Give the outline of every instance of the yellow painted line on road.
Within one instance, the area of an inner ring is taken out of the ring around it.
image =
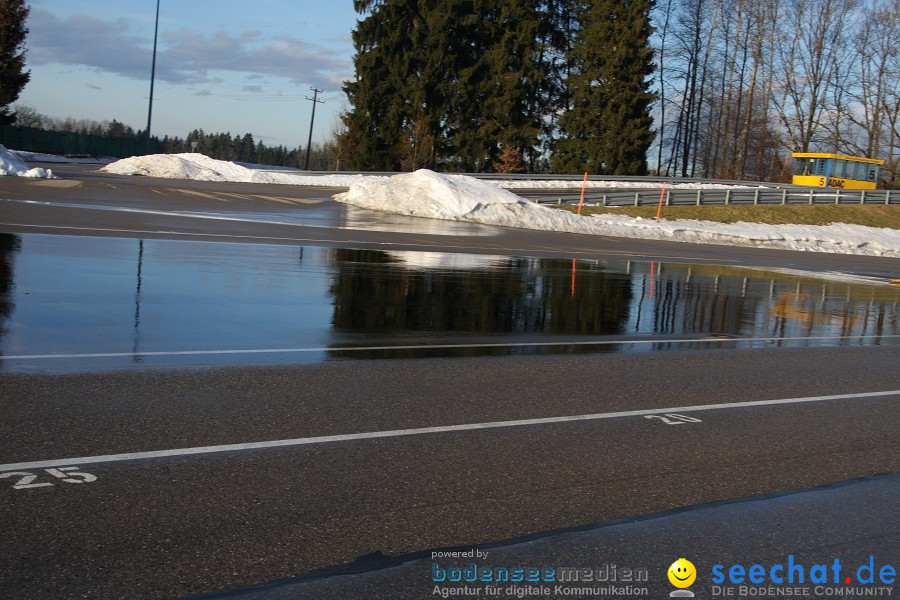
[[[215,200],[223,202],[231,202],[231,200],[226,198],[222,198],[217,195],[209,193],[201,192],[193,190],[173,188],[169,188],[170,190],[181,194]]]
[[[251,196],[244,194],[233,193],[223,192],[218,192],[219,195],[226,196],[243,200],[252,200]]]
[[[253,197],[260,199],[284,204],[293,205],[294,203],[291,199],[281,198],[275,196],[271,196],[255,194],[252,194]]]
[[[84,183],[81,181],[76,180],[44,179],[34,179],[27,182],[31,185],[42,187],[66,188],[81,187]]]

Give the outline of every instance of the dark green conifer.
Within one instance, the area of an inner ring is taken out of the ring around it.
[[[22,90],[30,79],[30,72],[25,70],[25,40],[28,30],[24,25],[30,10],[25,4],[23,0],[0,0],[0,124],[12,124],[15,120],[15,113],[10,113],[9,107],[17,100]]]
[[[345,116],[349,166],[359,169],[391,170],[426,163],[457,171],[490,171],[504,145],[527,149],[536,145],[541,121],[540,104],[534,100],[544,79],[537,53],[539,19],[532,0],[447,0],[441,3],[412,0],[358,0],[354,6],[366,15],[354,31],[356,80],[344,85],[352,108]],[[424,161],[419,150],[430,152],[432,159]]]
[[[421,50],[424,21],[419,11],[421,2],[417,0],[355,0],[354,5],[358,12],[369,14],[359,22],[352,36],[357,53],[354,58],[356,74],[355,81],[347,82],[344,88],[352,108],[344,117],[351,149],[347,159],[348,167],[366,170],[399,170],[404,131],[415,121],[416,111],[412,101],[417,98],[416,88],[422,84],[416,71],[417,57]]]
[[[561,138],[557,142],[551,165],[555,172],[627,175],[644,175],[647,170],[646,154],[654,137],[649,107],[656,97],[649,90],[649,77],[654,71],[652,50],[649,43],[652,0],[597,0],[583,3],[580,8],[579,31],[568,57],[572,71],[566,81],[570,97],[570,107],[560,119]]]

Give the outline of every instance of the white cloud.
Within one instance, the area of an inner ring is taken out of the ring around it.
[[[84,14],[76,14],[63,21],[50,12],[34,8],[31,12],[28,22],[29,32],[27,47],[27,63],[36,65],[55,63],[67,65],[83,65],[100,70],[125,76],[149,79],[150,40],[128,33],[130,23],[125,19],[107,21]]]
[[[302,85],[308,84],[327,89],[334,89],[352,74],[352,64],[333,49],[315,45],[290,36],[282,35],[266,38],[259,30],[250,30],[236,35],[220,31],[206,33],[191,29],[183,28],[178,30],[160,32],[156,75],[158,80],[178,84],[208,84],[216,79],[214,72],[232,72],[252,77],[277,76]],[[34,65],[50,64],[81,65],[98,71],[141,80],[149,79],[152,48],[152,39],[149,34],[137,34],[130,20],[123,18],[109,20],[78,13],[63,19],[46,10],[34,8],[29,19],[28,62]]]

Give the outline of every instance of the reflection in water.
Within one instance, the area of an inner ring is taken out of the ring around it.
[[[6,333],[7,323],[15,307],[12,297],[14,285],[14,262],[15,254],[21,249],[21,241],[18,235],[0,233],[0,342]],[[2,354],[2,344],[0,344],[0,354]]]
[[[840,336],[861,343],[879,343],[869,336],[900,335],[897,306],[900,290],[873,282],[831,281],[807,275],[793,275],[742,268],[646,263],[499,257],[480,257],[469,267],[432,257],[428,262],[445,266],[422,268],[403,253],[362,250],[341,250],[333,253],[337,271],[330,291],[334,298],[334,342],[332,356],[352,356],[339,347],[366,344],[371,335],[394,344],[426,344],[438,337],[458,336],[454,341],[464,343],[470,339],[496,340],[498,335],[517,336],[518,341],[537,341],[562,336],[653,338],[663,341],[642,347],[620,345],[563,347],[566,351],[639,350],[680,347],[685,345],[674,340],[690,337],[755,338],[803,338],[806,344],[836,343],[834,339],[807,339]],[[559,346],[491,349],[466,348],[455,352],[460,355],[559,351]],[[376,350],[368,353],[352,352],[353,358],[398,356],[397,351]],[[422,355],[420,349],[405,355]]]
[[[491,226],[468,222],[432,219],[409,216],[359,208],[349,205],[343,205],[344,209],[341,214],[341,227],[351,229],[411,233],[444,236],[458,235],[467,237],[496,235],[497,229]]]
[[[136,280],[135,303],[134,326],[133,349],[133,362],[138,363],[142,362],[143,358],[140,352],[140,320],[141,298],[142,272],[143,264],[144,244],[144,240],[139,240],[137,259],[137,269]]]
[[[734,341],[678,342],[716,337],[763,340],[742,343],[742,347],[773,343],[801,345],[893,344],[900,335],[898,303],[900,288],[869,280],[835,281],[804,274],[716,266],[362,250],[163,240],[144,240],[23,234],[18,236],[0,235],[0,367],[4,370],[73,370],[187,364],[270,364],[342,358],[607,351],[734,347]],[[453,351],[420,348],[437,345],[468,346]],[[81,358],[43,359],[43,355],[77,355]],[[394,349],[347,351],[345,347]],[[401,352],[397,346],[418,346]]]
[[[444,334],[487,334],[614,335],[624,333],[631,303],[631,278],[625,273],[612,272],[598,263],[586,263],[579,271],[580,282],[574,287],[569,261],[554,259],[505,258],[491,257],[491,266],[479,269],[411,269],[391,253],[371,250],[337,250],[334,255],[337,270],[330,291],[334,299],[334,329],[336,334],[377,334],[383,337],[405,337]]]
[[[691,332],[724,335],[732,337],[775,338],[845,337],[849,341],[877,344],[881,342],[871,336],[899,335],[898,304],[900,290],[884,283],[825,279],[804,275],[712,266],[663,265],[655,277],[656,297],[649,302],[640,297],[631,330],[637,333],[668,334]],[[834,343],[827,340],[806,340],[807,344]]]

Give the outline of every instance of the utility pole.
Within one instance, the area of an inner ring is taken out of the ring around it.
[[[157,49],[158,26],[159,20],[159,14],[160,0],[157,0],[156,5],[156,17],[154,35],[153,51],[151,73],[151,78],[147,125],[146,132],[147,139],[146,144],[146,150],[148,154],[151,152],[151,127],[152,109],[154,89],[155,73]]]
[[[314,96],[311,98],[307,96],[306,99],[313,102],[310,128],[304,169],[308,171],[309,169],[309,164],[310,152],[316,105],[318,103],[324,103],[324,100],[317,100],[317,94],[324,91],[323,90],[319,90],[314,87],[309,88],[314,92]]]

